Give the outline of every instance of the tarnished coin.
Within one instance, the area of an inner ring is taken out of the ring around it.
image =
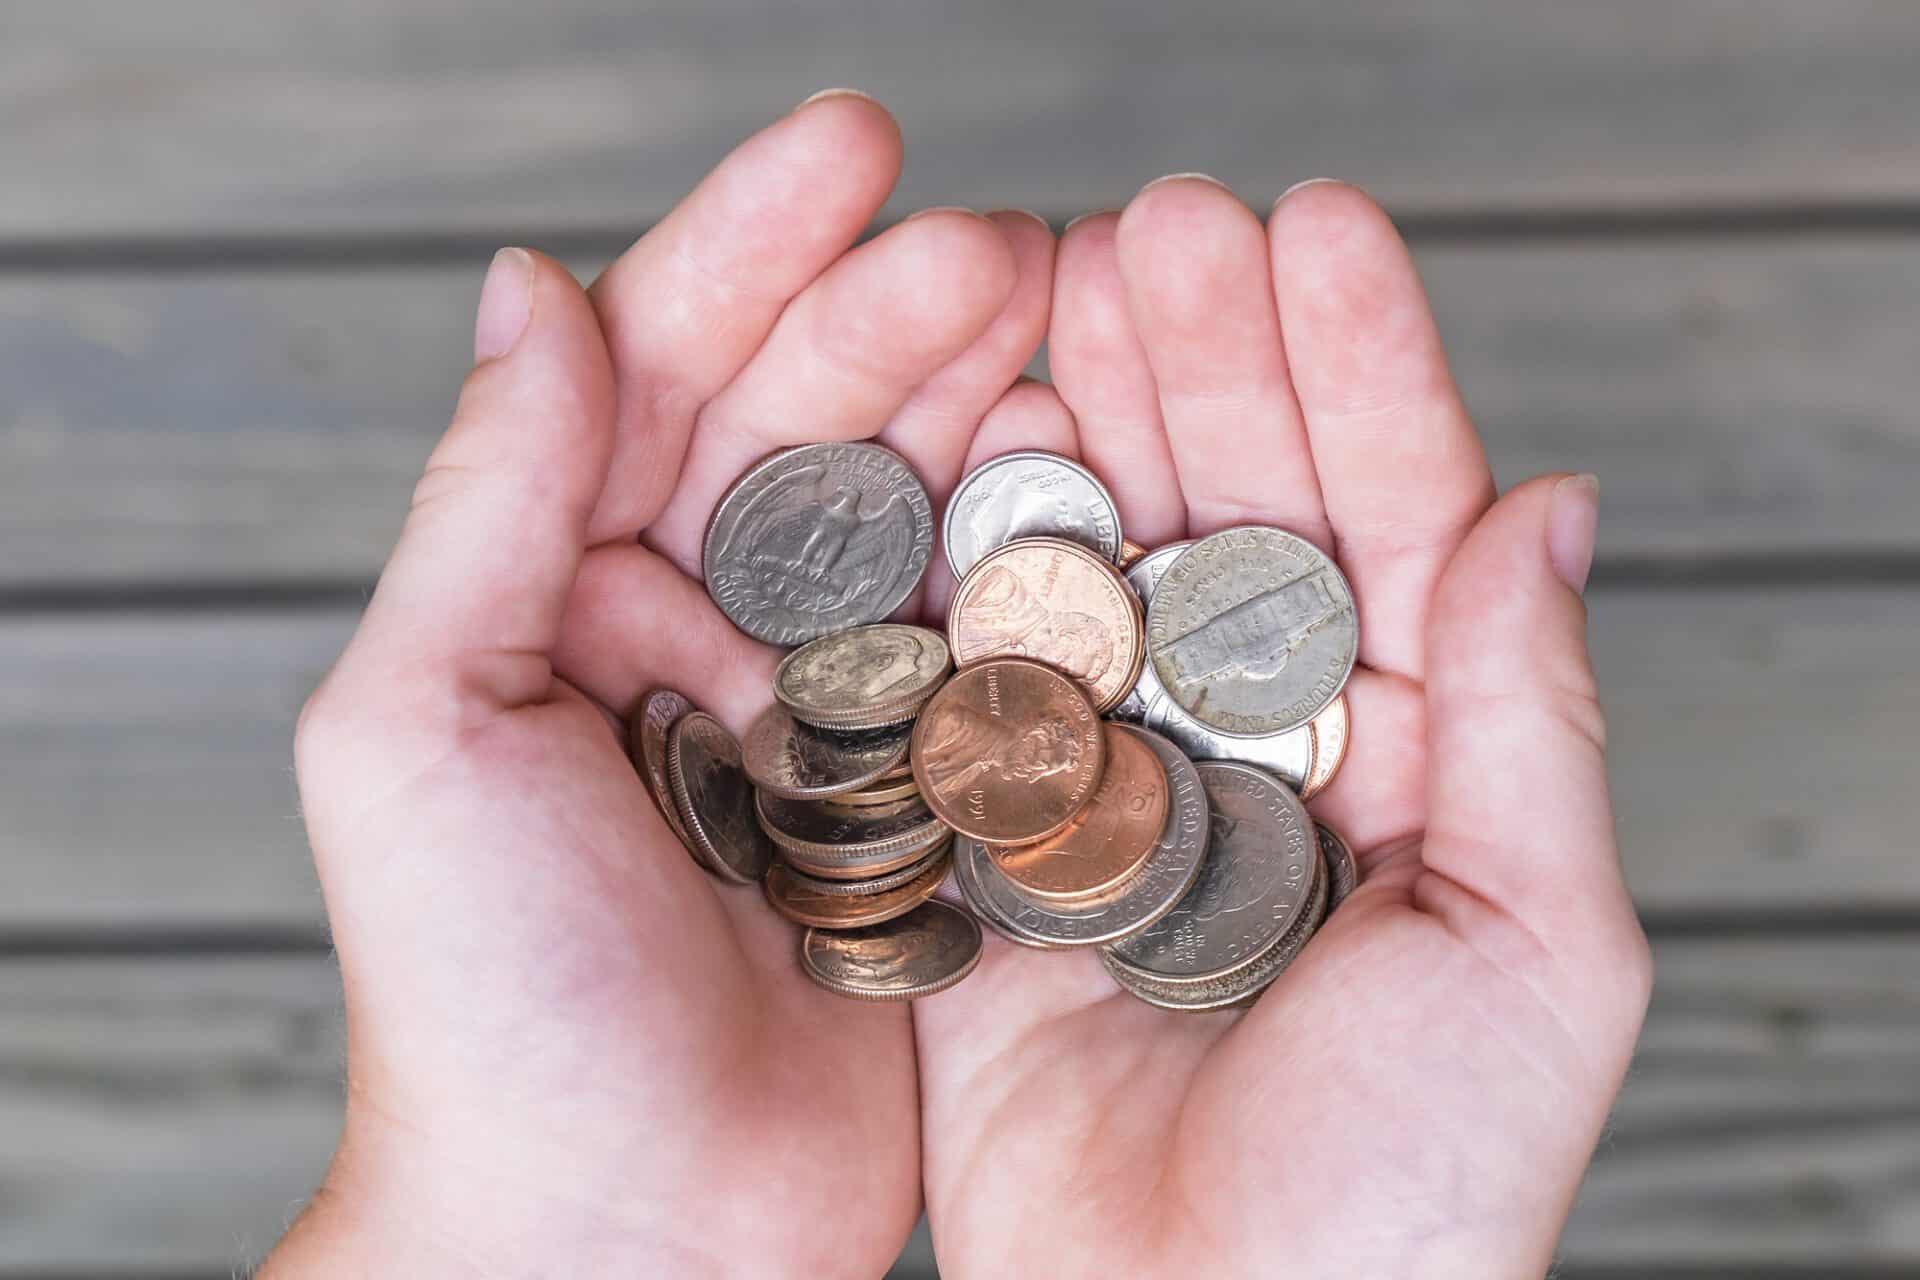
[[[961,981],[977,965],[983,944],[978,924],[964,911],[934,899],[904,915],[878,925],[843,931],[807,930],[801,945],[802,968],[809,978],[829,990],[846,997],[877,1002],[911,1000],[935,994]]]
[[[753,788],[742,766],[740,748],[726,728],[708,714],[694,710],[678,718],[668,734],[667,770],[670,790],[683,824],[713,871],[739,883],[756,882],[765,872],[772,857],[772,845],[754,820],[752,810]]]
[[[1338,907],[1358,885],[1358,867],[1354,856],[1345,839],[1324,823],[1315,823],[1317,841],[1328,871],[1329,889],[1328,913]]]
[[[783,706],[769,705],[748,729],[741,745],[746,772],[760,790],[795,799],[820,799],[859,789],[877,781],[907,758],[911,731],[907,728],[841,732],[816,729],[794,718]]]
[[[774,694],[796,718],[816,727],[842,730],[876,728],[909,720],[946,678],[951,662],[947,640],[934,630],[901,624],[879,623],[821,637],[788,654],[774,674]]]
[[[1021,451],[990,460],[963,478],[947,508],[942,530],[945,554],[956,578],[961,578],[988,553],[1015,540],[1036,537],[1059,538],[1082,545],[1112,563],[1123,549],[1117,508],[1109,492],[1089,470],[1066,458],[1042,451]]]
[[[924,867],[914,879],[894,888],[859,896],[817,892],[781,862],[776,862],[770,869],[764,883],[765,896],[776,912],[795,923],[823,929],[846,929],[878,924],[905,914],[931,898],[948,874],[948,860],[943,857]]]
[[[1208,798],[1211,826],[1208,855],[1197,884],[1175,909],[1153,926],[1112,946],[1114,960],[1144,977],[1158,981],[1189,982],[1225,976],[1250,964],[1281,938],[1309,907],[1314,882],[1321,869],[1318,847],[1305,808],[1288,787],[1256,767],[1229,761],[1196,764]]]
[[[1303,539],[1282,530],[1249,526],[1229,529],[1200,540],[1175,559],[1156,584],[1146,618],[1150,658],[1160,682],[1173,701],[1200,722],[1221,733],[1236,736],[1272,735],[1305,725],[1341,692],[1357,655],[1358,622],[1349,585],[1331,559]]]
[[[1105,730],[1106,762],[1103,776],[1089,803],[1062,831],[1044,840],[1021,846],[988,845],[988,852],[996,869],[1026,897],[1042,902],[1076,902],[1106,894],[1131,879],[1155,849],[1163,831],[1169,806],[1168,777],[1145,738],[1130,726],[1109,724]]]
[[[1313,763],[1299,791],[1303,799],[1311,799],[1330,783],[1344,761],[1350,737],[1347,699],[1344,692],[1309,723],[1313,741]]]
[[[1065,827],[1091,798],[1105,767],[1105,746],[1101,723],[1078,684],[1041,663],[1020,659],[995,659],[962,670],[950,679],[924,708],[913,730],[911,759],[922,798],[933,813],[957,831],[994,843],[1015,844],[1044,839]]]
[[[956,836],[953,855],[954,879],[967,901],[989,924],[1014,941],[1046,949],[1112,943],[1148,927],[1171,911],[1194,886],[1206,857],[1210,826],[1206,797],[1196,767],[1164,738],[1123,725],[1120,730],[1145,740],[1169,778],[1170,808],[1159,840],[1136,877],[1096,903],[1045,905],[1024,899],[993,866],[982,843]]]
[[[630,746],[643,782],[668,826],[698,864],[731,879],[723,868],[711,865],[707,855],[688,830],[680,816],[668,776],[668,734],[673,724],[696,708],[678,692],[662,688],[650,691],[643,697],[630,728]]]
[[[1136,681],[1145,660],[1141,603],[1112,564],[1077,544],[1056,539],[1031,538],[1010,544],[986,555],[958,585],[948,613],[948,637],[956,662],[964,667],[992,657],[1015,656],[1037,659],[1080,680],[1098,712],[1118,705]]]
[[[831,879],[862,879],[890,871],[923,857],[947,835],[947,828],[919,798],[862,808],[842,807],[819,801],[789,799],[761,791],[753,798],[752,809],[760,826],[787,860],[810,874]]]
[[[883,779],[853,792],[836,795],[830,798],[832,804],[859,808],[913,798],[919,795],[918,785],[909,773],[905,778]]]
[[[861,896],[886,892],[906,884],[930,869],[935,862],[948,858],[951,846],[951,833],[946,833],[930,853],[905,866],[886,873],[857,880],[837,880],[814,876],[788,862],[775,862],[801,885],[815,893],[833,896]]]
[[[709,593],[725,615],[746,633],[774,645],[791,646],[834,632],[884,619],[907,600],[929,563],[933,539],[932,509],[923,484],[904,460],[890,450],[870,442],[808,444],[776,453],[747,471],[721,499],[708,526],[703,547],[703,571]]]
[[[1162,691],[1146,709],[1143,725],[1173,740],[1191,759],[1240,761],[1261,767],[1297,789],[1303,786],[1314,760],[1314,736],[1310,725],[1278,734],[1255,737],[1233,737],[1217,733],[1185,713]]]
[[[1118,566],[1124,571],[1148,553],[1148,549],[1131,540],[1123,538],[1121,550],[1117,559]]]

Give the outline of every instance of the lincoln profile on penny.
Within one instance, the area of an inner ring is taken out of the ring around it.
[[[1029,590],[1018,574],[998,564],[986,569],[968,601],[969,618],[1001,641],[1001,652],[1039,657],[1090,685],[1098,682],[1115,663],[1114,639],[1098,620],[1082,612],[1056,611]]]
[[[1003,782],[1031,782],[1078,768],[1082,749],[1080,736],[1064,717],[1049,716],[1028,724],[1018,736],[1008,743],[1004,723],[966,705],[955,703],[936,709],[927,730],[922,757],[929,785],[942,799],[951,799],[977,779],[991,774]]]

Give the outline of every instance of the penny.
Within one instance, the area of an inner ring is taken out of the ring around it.
[[[1105,730],[1106,763],[1102,779],[1088,804],[1058,833],[1040,842],[1019,846],[987,846],[995,868],[1028,898],[1044,901],[1077,901],[1105,894],[1132,878],[1157,846],[1165,824],[1169,802],[1167,775],[1144,738],[1126,726],[1108,724]]]
[[[853,792],[836,795],[830,798],[831,804],[858,808],[917,797],[919,793],[918,785],[909,774],[905,778],[883,779]]]
[[[979,926],[966,912],[933,899],[902,916],[883,923],[845,931],[807,930],[801,945],[802,969],[811,980],[840,996],[869,1001],[915,1000],[947,989],[965,978],[977,964],[983,947]]]
[[[950,499],[943,523],[943,545],[954,576],[961,579],[989,552],[1020,539],[1043,537],[1063,539],[1084,546],[1109,563],[1117,559],[1123,549],[1117,507],[1108,491],[1087,468],[1056,454],[1039,451],[1019,451],[989,461],[966,475]]]
[[[965,899],[987,922],[1016,942],[1047,949],[1112,943],[1148,927],[1174,909],[1194,885],[1206,858],[1210,824],[1206,796],[1197,770],[1170,742],[1144,731],[1126,727],[1122,731],[1145,740],[1168,776],[1170,805],[1160,839],[1137,876],[1095,904],[1041,904],[1024,899],[994,867],[982,842],[956,836],[953,855],[954,878]]]
[[[1184,982],[1223,977],[1250,964],[1284,935],[1307,908],[1321,864],[1311,822],[1299,800],[1284,784],[1258,768],[1235,762],[1209,762],[1196,765],[1208,799],[1210,823],[1209,852],[1194,889],[1161,921],[1111,947],[1115,960],[1149,980]]]
[[[1229,529],[1197,541],[1172,562],[1155,587],[1147,615],[1148,647],[1156,675],[1174,703],[1214,731],[1238,737],[1276,734],[1305,725],[1340,694],[1357,655],[1358,625],[1351,589],[1333,561],[1305,540],[1282,530],[1250,526]]]
[[[878,924],[905,914],[929,899],[948,875],[948,859],[938,858],[907,883],[882,891],[860,896],[816,892],[781,863],[771,866],[764,883],[764,894],[777,913],[799,924],[822,929],[846,929]]]
[[[1347,699],[1343,692],[1309,723],[1313,741],[1313,758],[1311,767],[1299,789],[1302,799],[1311,799],[1330,783],[1344,761],[1350,737]]]
[[[788,654],[774,673],[774,694],[797,719],[816,727],[830,729],[865,729],[900,723],[911,718],[945,678],[951,664],[949,647],[940,633],[921,627],[883,622],[823,636]]]
[[[1080,687],[1071,679],[1036,661],[996,658],[964,669],[949,679],[918,717],[912,735],[912,768],[926,806],[952,829],[992,843],[1015,844],[1042,840],[1064,828],[1090,799],[1105,768],[1105,746],[1101,723]]]
[[[1119,704],[1137,680],[1145,658],[1140,602],[1113,565],[1077,544],[1050,538],[1032,538],[1004,546],[981,559],[958,585],[948,613],[948,637],[956,662],[964,667],[992,657],[1026,657],[1041,661],[1076,678],[1100,712]]]
[[[748,729],[741,743],[746,772],[760,790],[793,799],[823,798],[859,789],[875,782],[906,758],[911,737],[908,727],[852,732],[822,730],[806,725],[777,703],[766,708]]]
[[[629,737],[643,783],[669,828],[698,864],[725,876],[724,869],[709,866],[707,855],[686,828],[673,795],[667,769],[668,735],[672,725],[695,708],[685,697],[671,690],[662,688],[650,691],[644,696],[634,717]]]
[[[762,791],[755,796],[751,807],[759,825],[787,860],[810,874],[829,879],[861,879],[895,870],[924,856],[947,835],[947,828],[919,798],[862,808],[839,807],[817,801],[790,799]]]
[[[930,501],[919,478],[898,454],[870,442],[808,444],[776,453],[749,469],[720,500],[708,525],[703,546],[703,574],[709,593],[725,615],[749,635],[775,645],[794,646],[824,635],[884,619],[909,598],[930,560],[934,528]]]
[[[937,861],[949,858],[952,836],[944,835],[933,851],[902,867],[887,873],[857,880],[836,880],[815,876],[789,862],[774,864],[783,867],[788,875],[813,892],[833,896],[860,896],[882,893],[906,884],[925,872]]]
[[[1315,823],[1317,841],[1327,868],[1329,883],[1329,901],[1327,907],[1329,913],[1349,896],[1358,885],[1358,867],[1354,856],[1345,839],[1324,823]]]
[[[671,793],[687,831],[708,860],[709,868],[738,883],[751,883],[763,876],[772,857],[772,845],[752,817],[753,788],[742,766],[739,746],[725,727],[705,712],[693,711],[678,718],[668,734],[667,770]]]
[[[1131,540],[1123,538],[1121,549],[1117,559],[1118,566],[1124,571],[1148,553],[1148,549]]]

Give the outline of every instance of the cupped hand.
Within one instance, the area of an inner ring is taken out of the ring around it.
[[[1348,687],[1353,743],[1341,775],[1311,807],[1360,853],[1365,882],[1248,1013],[1161,1012],[1119,992],[1093,955],[1030,952],[996,938],[968,981],[916,1006],[928,1212],[943,1276],[1541,1276],[1638,1034],[1650,982],[1649,956],[1619,874],[1581,599],[1596,518],[1592,485],[1576,477],[1542,477],[1495,499],[1486,459],[1452,382],[1414,268],[1385,215],[1353,188],[1313,183],[1287,195],[1265,226],[1225,188],[1195,177],[1152,184],[1123,212],[1080,220],[1060,244],[1049,346],[1053,377],[1077,425],[1077,451],[1113,488],[1130,538],[1149,546],[1243,522],[1281,525],[1336,553],[1359,602],[1361,660]]]
[[[270,1275],[878,1275],[898,1252],[922,1204],[914,1047],[908,1010],[847,1003],[810,985],[797,969],[795,928],[770,912],[757,889],[722,886],[697,869],[655,811],[624,752],[619,723],[654,685],[676,688],[738,729],[767,699],[774,656],[721,619],[698,582],[701,526],[726,485],[763,453],[797,442],[874,437],[905,454],[940,499],[952,486],[983,417],[1017,436],[1029,392],[1002,399],[1045,335],[1054,239],[1032,216],[930,211],[853,247],[898,176],[900,140],[887,113],[860,97],[814,100],[744,144],[584,293],[558,264],[505,250],[488,273],[476,327],[476,362],[357,634],[302,716],[297,746],[299,785],[345,985],[349,1039],[347,1127],[325,1187],[268,1266]]]

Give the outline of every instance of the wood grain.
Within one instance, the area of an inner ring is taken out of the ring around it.
[[[67,241],[77,237],[622,225],[659,213],[733,143],[824,85],[857,84],[894,105],[905,128],[910,158],[900,203],[1032,204],[1060,214],[1118,202],[1158,173],[1203,169],[1236,184],[1262,206],[1294,181],[1331,172],[1372,185],[1395,204],[1471,208],[1879,201],[1920,195],[1920,82],[1910,73],[1920,18],[1909,6],[1852,0],[1818,6],[1761,0],[1731,9],[1712,0],[1574,7],[1491,0],[1346,6],[1211,0],[1196,7],[1113,0],[1056,5],[818,0],[798,8],[728,0],[570,0],[546,5],[315,0],[265,6],[220,0],[132,7],[109,0],[25,0],[0,16],[0,171],[34,177],[0,187],[0,239]]]

